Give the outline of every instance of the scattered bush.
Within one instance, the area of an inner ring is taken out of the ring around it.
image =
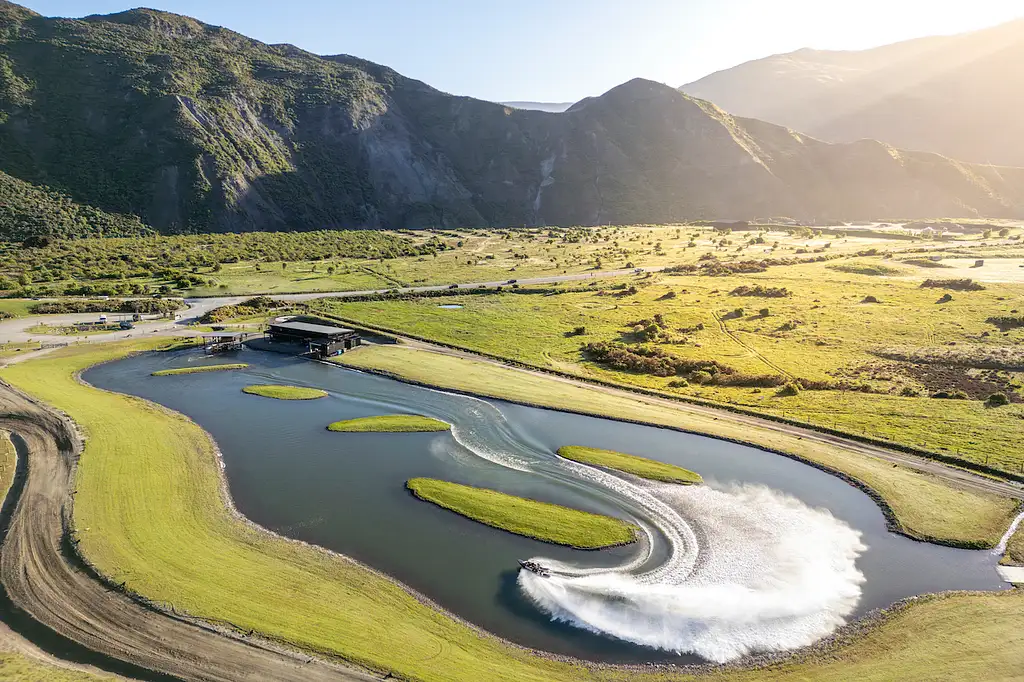
[[[793,397],[799,395],[801,390],[800,385],[795,382],[790,382],[781,388],[776,394],[778,397]]]
[[[282,303],[267,296],[257,296],[236,305],[223,306],[207,312],[199,321],[207,324],[220,322],[231,319],[262,314],[282,307]]]
[[[872,295],[868,295],[863,298],[862,303],[869,304],[875,304],[880,302],[876,297]]]
[[[759,310],[759,314],[762,318],[770,316],[770,309],[768,308],[763,308]]]
[[[946,279],[940,280],[926,279],[921,286],[923,288],[939,288],[962,291],[976,291],[985,290],[984,286],[970,279]]]
[[[778,298],[783,298],[792,296],[792,292],[786,288],[774,287],[765,287],[761,285],[757,285],[753,286],[743,285],[731,291],[730,295],[736,296],[753,297]]]
[[[986,322],[999,328],[1003,331],[1007,331],[1012,329],[1024,327],[1024,316],[995,316],[987,318]]]
[[[951,391],[940,391],[932,394],[931,397],[935,399],[967,400],[969,397],[966,393],[960,390],[953,390]]]
[[[568,334],[571,336],[581,336],[586,334],[586,326],[577,326]]]
[[[953,297],[948,293],[946,293],[936,301],[936,304],[941,304],[949,302],[953,300]]]
[[[1010,404],[1010,401],[1006,394],[1002,393],[995,393],[986,398],[985,404],[990,407],[998,407]]]
[[[685,379],[677,379],[669,382],[668,386],[672,388],[685,388],[689,386],[689,382]]]

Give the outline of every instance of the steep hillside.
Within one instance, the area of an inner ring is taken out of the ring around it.
[[[527,111],[444,93],[378,65],[350,56],[319,57],[288,45],[268,45],[180,16],[145,9],[79,20],[44,18],[0,0],[0,172],[109,214],[133,215],[162,232],[181,232],[442,226],[489,226],[677,221],[691,218],[784,215],[808,219],[986,215],[1023,216],[1020,171],[1004,169],[996,174],[933,156],[898,152],[878,144],[830,146],[757,121],[732,118],[713,106],[656,83],[637,80],[576,104],[564,113]]]
[[[52,236],[60,238],[87,237],[126,237],[139,236],[153,232],[136,217],[113,214],[77,203],[64,194],[42,187],[34,186],[0,171],[0,240],[23,241],[32,236]]]
[[[1018,114],[1024,102],[1024,19],[989,29],[955,36],[925,38],[858,52],[836,52],[804,50],[757,60],[711,75],[681,88],[686,93],[712,101],[730,112],[777,123],[833,142],[847,142],[865,138],[878,139],[898,147],[931,151],[977,163],[1024,166],[1024,118]]]

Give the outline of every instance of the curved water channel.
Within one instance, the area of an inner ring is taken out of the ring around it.
[[[790,459],[745,446],[672,431],[444,393],[283,355],[248,350],[213,360],[193,351],[143,354],[88,370],[83,378],[95,386],[146,398],[185,414],[211,433],[222,451],[230,490],[239,511],[270,530],[350,555],[401,580],[467,620],[516,643],[550,652],[605,662],[701,662],[700,657],[672,652],[682,647],[712,660],[728,660],[752,649],[799,646],[826,634],[839,624],[912,595],[945,590],[1003,588],[992,553],[954,549],[916,542],[887,532],[881,511],[864,493],[834,477]],[[492,529],[415,499],[403,487],[407,479],[421,476],[445,479],[630,519],[647,531],[643,543],[595,552],[566,549]],[[616,449],[676,464],[702,473],[706,487],[676,490],[608,477],[593,469],[568,465],[553,456],[558,447],[571,444]],[[398,412],[422,414],[453,423],[452,434],[338,434],[324,428],[334,420]],[[241,387],[255,383],[306,385],[329,390],[328,398],[311,401],[278,401],[242,394]],[[157,369],[226,362],[249,362],[247,370],[152,377]],[[549,581],[518,575],[516,559],[537,557],[566,571]],[[629,566],[617,574],[588,569]]]

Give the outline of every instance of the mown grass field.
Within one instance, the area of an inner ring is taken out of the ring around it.
[[[418,415],[383,415],[345,420],[332,423],[327,427],[329,431],[340,432],[373,432],[390,433],[413,432],[437,432],[446,431],[452,428],[446,422]]]
[[[462,309],[441,309],[437,299],[348,302],[336,298],[315,303],[315,307],[346,319],[392,329],[550,369],[717,402],[938,452],[1024,474],[1024,351],[1012,369],[991,371],[970,365],[972,359],[1024,345],[1024,327],[1003,332],[985,320],[1024,308],[1024,284],[989,283],[984,290],[963,292],[921,287],[921,282],[834,271],[826,262],[772,268],[763,273],[717,277],[682,275],[637,276],[625,280],[638,288],[634,296],[603,281],[592,292],[551,295],[503,294],[445,297],[443,303],[462,305]],[[629,348],[652,347],[690,361],[715,361],[747,375],[773,375],[786,380],[843,382],[869,390],[805,390],[793,397],[780,397],[773,388],[678,384],[676,376],[661,377],[613,369],[594,361],[583,352],[584,343],[619,342]],[[947,351],[954,347],[968,366],[947,367],[880,357],[880,353]],[[731,295],[743,286],[785,289],[791,294],[781,298]],[[661,336],[648,342],[635,324],[650,320],[662,315]],[[993,393],[1007,393],[1016,404],[994,410],[983,401]],[[950,400],[928,397],[938,392],[964,389],[972,399]],[[953,295],[948,303],[937,303],[944,292]],[[856,259],[881,264],[881,259]],[[871,295],[878,303],[864,302]]]
[[[311,400],[326,397],[328,393],[320,389],[281,385],[251,385],[243,388],[242,391],[247,394],[280,400]]]
[[[433,479],[417,478],[407,481],[406,487],[418,498],[489,526],[546,542],[582,549],[598,549],[631,543],[636,540],[636,528],[625,521],[549,503],[541,502],[486,489]]]
[[[633,455],[594,448],[578,446],[566,446],[558,449],[557,455],[573,461],[614,469],[650,480],[688,485],[703,483],[703,479],[699,474],[681,467]]]
[[[0,431],[0,505],[1,507],[13,482],[17,463],[16,452],[8,433]]]
[[[720,416],[689,409],[685,404],[667,405],[641,395],[613,395],[594,387],[583,387],[489,363],[422,351],[399,345],[366,346],[335,359],[341,364],[358,368],[385,371],[395,376],[440,387],[559,409],[678,428],[736,440],[789,453],[813,462],[844,472],[866,484],[884,497],[903,526],[912,534],[942,539],[982,543],[994,546],[1005,531],[1014,515],[1016,503],[1005,498],[958,490],[931,476],[819,442],[811,442],[785,433],[732,422],[725,413]]]
[[[169,376],[209,372],[234,370],[248,368],[248,363],[232,363],[230,364],[212,365],[189,367],[161,370],[152,373],[153,376]]]
[[[244,630],[252,629],[310,651],[320,651],[412,679],[446,681],[512,680],[555,682],[563,680],[693,680],[684,674],[594,669],[543,659],[488,638],[430,609],[396,585],[352,563],[255,530],[231,516],[220,496],[220,470],[212,443],[201,429],[185,418],[141,400],[93,389],[74,380],[79,370],[161,342],[149,341],[73,348],[0,370],[0,377],[70,414],[88,438],[78,471],[74,524],[84,553],[105,574],[142,594],[198,616],[227,621]],[[753,672],[715,672],[700,680],[875,680],[940,678],[1013,679],[1023,662],[1024,593],[1016,593],[952,596],[912,607],[854,641],[823,654]],[[953,494],[942,509],[984,517],[983,503],[957,505]],[[917,480],[932,494],[939,490],[926,480]],[[464,374],[480,372],[472,366]]]
[[[21,654],[0,652],[0,680],[7,682],[112,682],[121,678],[103,675],[97,675],[85,672],[58,667],[32,659]]]

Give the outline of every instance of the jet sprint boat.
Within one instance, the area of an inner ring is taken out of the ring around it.
[[[527,560],[519,560],[519,564],[521,568],[531,572],[541,577],[550,577],[551,575],[550,570],[539,563]]]

